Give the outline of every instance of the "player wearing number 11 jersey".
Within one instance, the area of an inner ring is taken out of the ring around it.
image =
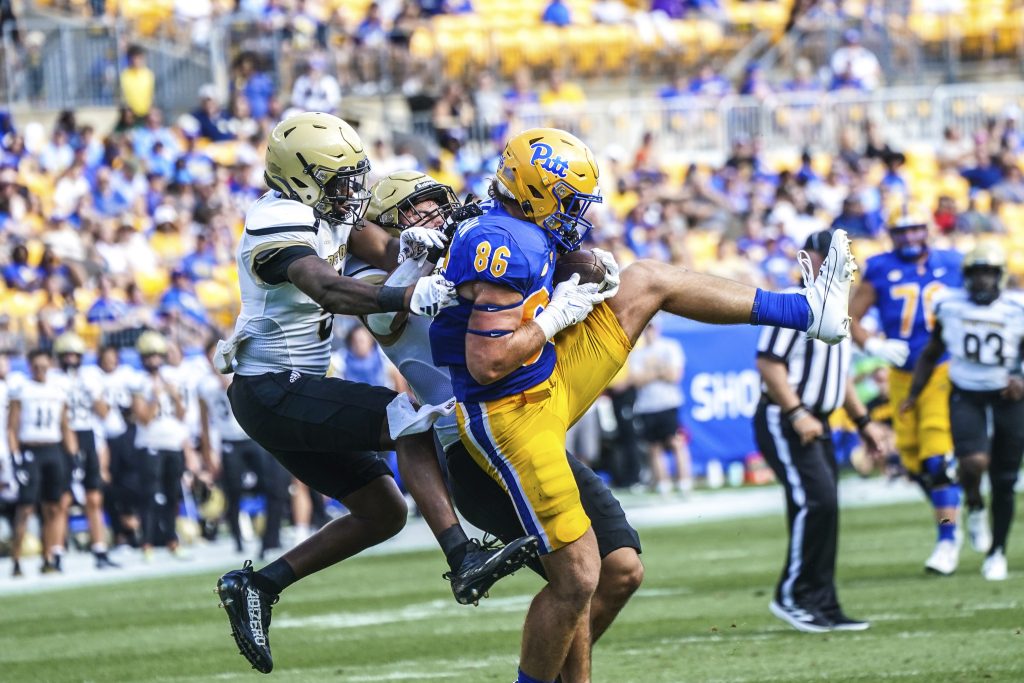
[[[890,403],[893,409],[896,446],[905,469],[922,487],[931,500],[938,528],[938,539],[935,549],[924,565],[928,571],[947,575],[955,571],[958,560],[956,525],[960,499],[960,487],[947,472],[952,444],[949,431],[949,378],[944,356],[913,410],[899,412],[898,408],[909,394],[912,371],[933,330],[932,309],[937,296],[947,287],[959,287],[962,283],[960,254],[953,251],[929,249],[927,221],[911,217],[901,217],[888,227],[894,250],[867,259],[864,278],[855,291],[850,305],[852,338],[867,352],[889,361],[893,366],[890,376]],[[863,317],[873,305],[877,308],[884,339],[872,338],[860,323]]]
[[[950,401],[950,419],[955,452],[970,512],[969,519],[980,518],[979,528],[985,529],[982,551],[989,553],[981,571],[987,580],[1004,580],[1007,575],[1005,545],[1014,512],[1014,490],[1024,451],[1024,378],[1021,365],[1024,348],[1024,298],[1020,293],[1003,291],[1006,281],[1006,258],[1002,249],[993,243],[975,248],[964,260],[965,289],[947,290],[935,306],[935,324],[931,339],[917,363],[906,408],[911,408],[932,375],[937,361],[947,350],[952,357],[948,367],[952,390]],[[989,538],[979,481],[987,469],[992,483],[993,532]]]

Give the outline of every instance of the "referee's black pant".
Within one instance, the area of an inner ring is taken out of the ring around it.
[[[839,608],[834,581],[838,531],[837,465],[826,415],[815,415],[826,428],[821,437],[805,445],[778,406],[762,401],[755,415],[756,440],[761,452],[784,488],[786,497],[789,541],[785,564],[775,591],[775,600],[784,607],[796,607],[828,614]]]

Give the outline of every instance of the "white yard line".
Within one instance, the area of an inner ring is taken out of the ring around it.
[[[115,559],[123,565],[119,570],[95,570],[91,554],[73,553],[64,558],[65,572],[61,575],[39,575],[39,558],[27,558],[21,563],[26,575],[18,579],[11,578],[9,560],[0,560],[0,596],[177,575],[194,574],[240,566],[248,555],[235,554],[232,541],[221,539],[217,543],[193,546],[191,559],[186,561],[175,559],[164,551],[158,550],[152,563],[144,563],[139,553],[132,551],[114,554]],[[783,513],[783,496],[780,486],[764,486],[721,491],[702,491],[680,500],[664,500],[656,497],[624,494],[623,503],[631,523],[639,529],[733,519]],[[889,482],[879,479],[851,479],[842,480],[840,487],[840,501],[843,508],[861,507],[922,500],[919,488],[906,482]],[[403,531],[392,539],[364,552],[368,554],[387,554],[435,549],[436,544],[424,521],[417,518],[411,519]],[[738,551],[726,547],[717,552],[721,558],[735,558]]]

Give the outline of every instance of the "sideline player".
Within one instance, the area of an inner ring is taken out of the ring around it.
[[[216,365],[222,373],[234,369],[235,377],[228,391],[233,412],[241,427],[296,477],[314,489],[341,501],[351,513],[334,521],[256,573],[250,563],[221,577],[217,588],[241,652],[260,672],[269,673],[273,665],[268,639],[271,609],[281,591],[301,578],[339,562],[398,533],[407,521],[407,505],[379,451],[396,451],[401,477],[447,557],[455,599],[463,603],[478,599],[497,580],[521,566],[535,552],[536,538],[522,538],[499,550],[486,550],[467,538],[453,510],[435,454],[431,422],[454,407],[428,405],[416,410],[406,396],[387,389],[328,377],[334,313],[355,315],[386,311],[430,315],[453,301],[452,286],[440,276],[423,277],[405,287],[378,286],[340,275],[349,253],[389,272],[401,261],[426,259],[428,249],[444,245],[440,232],[416,227],[395,238],[377,226],[362,222],[370,195],[363,185],[371,166],[358,135],[347,123],[327,113],[304,113],[280,122],[271,132],[266,155],[266,182],[271,189],[249,208],[237,258],[243,307],[231,338],[217,346]]]
[[[504,150],[483,216],[462,222],[453,238],[443,274],[458,288],[459,304],[443,310],[430,327],[434,363],[449,367],[458,403],[459,436],[474,460],[507,490],[526,532],[538,535],[548,583],[532,602],[524,624],[519,683],[549,683],[560,674],[568,681],[590,681],[590,607],[600,576],[600,551],[565,453],[565,431],[588,409],[627,360],[630,349],[659,309],[705,322],[769,324],[808,331],[808,335],[834,344],[847,336],[849,287],[855,267],[845,233],[837,230],[821,275],[801,294],[776,294],[654,261],[639,260],[620,272],[610,253],[596,252],[607,270],[604,283],[580,285],[576,275],[552,288],[552,278],[557,252],[577,249],[591,225],[584,217],[589,206],[597,201],[598,168],[589,149],[577,137],[557,129],[531,129],[511,137]]]
[[[42,507],[42,542],[44,560],[41,573],[62,572],[61,562],[63,530],[67,524],[61,500],[68,486],[71,466],[70,454],[78,451],[77,439],[70,427],[66,391],[58,380],[50,375],[51,357],[47,351],[36,349],[28,354],[30,376],[10,387],[7,435],[18,481],[20,485],[12,546],[13,576],[21,576],[20,554],[29,516],[41,500]]]
[[[937,296],[947,287],[959,287],[962,283],[960,254],[954,251],[930,249],[927,244],[928,231],[926,220],[903,216],[888,227],[894,249],[867,259],[863,280],[856,287],[850,305],[852,338],[863,350],[893,364],[890,374],[890,404],[893,410],[896,446],[905,469],[921,486],[933,505],[938,537],[935,548],[924,564],[927,571],[947,575],[955,572],[959,559],[959,544],[956,531],[960,500],[960,487],[950,474],[949,455],[953,448],[949,430],[949,377],[945,359],[924,388],[913,410],[900,412],[899,407],[909,394],[914,365],[927,344],[934,325],[932,310]],[[860,322],[872,306],[877,307],[884,339],[870,336]]]
[[[643,569],[639,556],[640,546],[638,534],[629,524],[619,503],[599,476],[569,454],[569,460],[584,508],[594,525],[601,558],[600,581],[594,597],[591,615],[591,639],[594,643],[608,628],[642,581]],[[441,417],[435,424],[435,431],[445,452],[450,482],[457,507],[467,520],[505,542],[510,542],[525,533],[513,506],[496,481],[476,465],[460,440],[455,415]],[[365,323],[422,402],[437,402],[451,396],[453,392],[449,371],[432,363],[429,335],[430,319],[389,313],[377,313],[365,317]],[[440,228],[457,203],[451,189],[426,175],[413,171],[402,171],[388,175],[373,186],[367,218],[395,234],[413,227]],[[398,286],[429,271],[429,264],[413,269],[403,264],[390,275],[352,258],[346,268],[352,275],[375,283],[386,279],[386,284]],[[530,561],[530,568],[545,577],[541,563]]]
[[[255,490],[265,497],[265,519],[259,555],[261,559],[271,550],[281,548],[280,529],[289,497],[288,491],[290,476],[270,454],[246,434],[233,415],[227,393],[231,380],[224,374],[210,372],[202,377],[197,386],[200,415],[200,454],[209,470],[219,475],[227,502],[225,515],[238,553],[244,552],[239,516],[244,476],[247,471],[254,473],[257,481]],[[211,340],[206,350],[211,366],[216,342]],[[219,438],[219,450],[214,443],[214,432]]]
[[[987,580],[1007,579],[1006,543],[1014,512],[1014,492],[1024,450],[1024,379],[1021,363],[1024,358],[1024,299],[1018,292],[1004,292],[1007,277],[1005,252],[997,244],[988,243],[977,247],[965,257],[963,266],[964,288],[946,291],[935,305],[935,323],[930,340],[917,361],[909,394],[900,411],[912,410],[944,354],[950,352],[949,375],[952,386],[949,407],[954,448],[969,507],[985,512],[979,484],[983,475],[988,470],[992,487],[992,538],[981,571]]]
[[[67,390],[70,427],[76,434],[78,445],[73,471],[80,472],[85,493],[85,509],[91,543],[91,549],[97,569],[115,568],[119,566],[109,558],[106,540],[107,532],[103,517],[103,488],[105,481],[109,481],[109,452],[102,442],[97,442],[96,431],[107,415],[109,408],[102,396],[102,379],[96,366],[82,367],[82,360],[87,348],[83,339],[73,332],[65,332],[54,341],[53,350],[59,364],[59,374]]]

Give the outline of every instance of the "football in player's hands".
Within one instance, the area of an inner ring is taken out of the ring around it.
[[[553,286],[569,279],[574,274],[580,274],[579,284],[595,283],[600,284],[604,282],[606,273],[605,267],[595,253],[589,250],[578,250],[563,254],[557,259],[553,276]]]

